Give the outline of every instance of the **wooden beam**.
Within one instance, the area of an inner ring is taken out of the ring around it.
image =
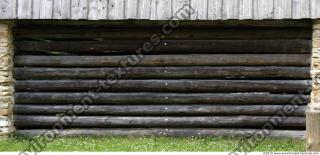
[[[292,104],[292,98],[297,95],[293,94],[281,94],[259,93],[95,93],[94,96],[95,97],[92,104],[106,105],[115,104],[178,104],[242,104],[272,104],[277,105]],[[67,92],[16,92],[15,95],[15,99],[17,103],[22,104],[74,104],[78,103],[85,97],[90,96],[90,93],[82,92],[81,93],[75,92],[65,93]],[[307,99],[310,97],[307,95],[302,95],[303,98]]]
[[[87,115],[92,116],[96,115],[129,116],[216,116],[239,115],[264,116],[271,116],[275,115],[285,107],[282,105],[90,105],[87,110],[79,115]],[[56,115],[61,114],[65,112],[70,109],[75,108],[71,105],[30,105],[16,104],[14,108],[14,113],[22,115]],[[305,116],[305,111],[306,105],[301,105],[296,108],[294,112],[290,113],[290,116]]]
[[[241,66],[221,67],[209,67],[203,66],[201,67],[192,66],[188,67],[134,67],[121,78],[124,79],[179,79],[183,78],[188,79],[214,79],[212,78],[221,79],[241,79],[246,78],[285,79],[310,79],[310,67],[277,67],[273,66],[259,67],[245,67]],[[79,79],[104,79],[111,73],[117,69],[116,67],[100,68],[64,68],[22,67],[14,67],[14,78],[18,80],[44,80]]]
[[[277,40],[163,40],[157,44],[158,41],[150,41],[155,46],[150,47],[150,52],[164,53],[182,53],[180,52],[189,53],[208,53],[212,54],[219,53],[247,53],[272,54],[295,53],[301,54],[302,53],[310,53],[311,47],[311,41],[306,39],[300,39],[286,40],[281,39]],[[15,42],[16,50],[21,51],[54,51],[59,52],[82,53],[120,53],[124,51],[127,52],[134,52],[140,48],[142,48],[146,41],[140,40],[108,40],[106,41],[52,41],[48,42],[42,41],[19,41]]]
[[[286,93],[298,93],[301,91],[308,93],[311,81],[305,80],[197,80],[186,80],[182,79],[180,80],[120,80],[114,84],[113,84],[111,88],[107,90],[101,90],[101,92],[107,91],[110,92],[178,92],[183,93],[200,92],[207,93],[205,92],[218,93],[243,92],[267,92],[279,94]],[[107,83],[107,80],[19,80],[15,82],[15,91],[22,91],[49,92],[85,92],[92,89],[101,83]]]
[[[134,64],[136,61],[136,66],[152,67],[157,66],[157,67],[180,66],[298,66],[305,67],[310,65],[310,54],[195,54],[191,55],[145,55],[143,59],[139,63],[139,58],[128,58],[128,55],[122,56],[15,56],[15,65],[18,66],[50,67],[108,67],[112,66],[117,68],[121,62],[126,60],[130,61]],[[125,65],[130,65],[129,63]]]
[[[130,128],[132,129],[124,128],[119,128],[97,129],[91,129],[66,129],[61,132],[59,132],[57,136],[61,137],[68,136],[100,136],[98,137],[105,136],[175,136],[173,137],[180,136],[210,136],[215,136],[238,137],[247,137],[256,133],[260,133],[264,130],[254,129],[238,129],[240,128],[235,129],[225,128],[227,129],[221,128]],[[305,135],[305,130],[270,130],[270,134],[267,135],[267,137],[284,138],[293,138],[304,139]],[[22,130],[17,130],[17,134],[28,136],[38,136],[44,134],[49,130],[39,129],[20,129]]]
[[[81,128],[96,127],[106,128],[113,127],[174,127],[213,127],[260,127],[266,124],[266,122],[271,122],[272,117],[268,116],[199,116],[195,117],[167,116],[149,116],[137,117],[129,116],[131,117],[117,116],[80,116],[74,119],[72,123],[68,124],[68,127],[77,127]],[[39,115],[35,116],[29,115],[15,115],[14,120],[15,124],[18,128],[25,127],[51,127],[58,122],[63,120],[70,119],[68,116],[51,116]],[[305,128],[305,117],[288,117],[277,124],[276,128],[281,127],[290,127]]]
[[[150,38],[153,34],[157,34],[161,32],[158,28],[131,29],[117,28],[74,28],[67,27],[57,28],[35,27],[33,28],[19,28],[14,30],[14,35],[16,39],[23,39],[27,38],[34,39],[73,39],[77,38],[81,39],[88,38],[96,38],[108,40],[114,39],[117,40],[145,40]],[[235,28],[231,29],[219,28],[213,29],[204,28],[200,29],[193,29],[192,31],[189,29],[177,29],[171,34],[167,36],[166,35],[166,39],[171,40],[233,40],[239,39],[244,40],[258,40],[269,39],[273,40],[278,39],[311,39],[312,30],[310,29],[293,28],[283,29],[272,29],[268,28],[252,29],[237,29]],[[294,41],[297,43],[301,44],[301,42]],[[282,45],[279,42],[278,45]],[[294,46],[287,44],[285,45]]]

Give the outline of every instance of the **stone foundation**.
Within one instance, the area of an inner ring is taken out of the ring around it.
[[[13,83],[14,81],[12,73],[13,63],[13,49],[12,40],[11,27],[13,26],[12,22],[4,21],[0,21],[0,139],[3,139],[8,137],[15,129],[14,130],[13,119],[13,114],[14,96],[13,98],[14,88]]]

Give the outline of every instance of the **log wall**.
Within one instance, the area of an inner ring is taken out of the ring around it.
[[[73,123],[67,125],[65,130],[58,133],[62,135],[184,135],[192,136],[213,135],[245,136],[260,129],[287,106],[295,103],[295,97],[300,97],[305,100],[298,104],[293,112],[288,114],[286,119],[275,126],[269,136],[278,137],[303,137],[305,128],[305,109],[310,97],[311,80],[309,76],[311,52],[311,36],[310,23],[306,22],[304,27],[300,25],[280,26],[274,25],[215,27],[202,25],[195,28],[183,25],[169,35],[158,39],[158,44],[149,52],[143,53],[141,61],[126,68],[127,72],[118,68],[134,54],[145,41],[151,41],[153,35],[161,36],[161,28],[138,26],[132,27],[124,25],[113,26],[107,25],[90,25],[78,24],[44,26],[40,24],[27,25],[20,22],[14,29],[16,51],[14,59],[15,96],[15,125],[19,133],[31,135],[40,134],[46,129],[50,129],[60,120],[69,119],[64,114],[67,110],[74,109],[88,93],[95,97],[85,110],[78,114]],[[111,87],[105,86],[113,79],[110,75],[120,76]]]

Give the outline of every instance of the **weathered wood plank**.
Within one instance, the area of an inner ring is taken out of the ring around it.
[[[56,135],[60,137],[69,136],[112,136],[175,136],[173,137],[180,136],[186,136],[190,137],[199,136],[215,136],[238,137],[247,137],[254,134],[262,132],[262,130],[256,129],[238,129],[240,128],[235,129],[207,128],[165,128],[167,129],[159,128],[150,128],[146,129],[140,128],[133,128],[129,129],[125,128],[120,128],[112,129],[107,129],[66,129]],[[293,138],[304,139],[305,135],[305,130],[271,130],[267,137],[284,138]],[[17,130],[15,133],[28,136],[37,136],[42,135],[48,130],[38,129],[24,129],[22,130]]]
[[[108,5],[107,12],[108,10],[107,16],[108,14],[108,19],[112,20],[115,19],[113,20],[121,19],[125,19],[125,0],[110,0],[108,1]]]
[[[134,66],[158,66],[162,67],[166,66],[305,66],[310,66],[310,54],[271,54],[267,55],[257,54],[232,54],[228,55],[222,54],[214,54],[210,55],[206,54],[199,55],[147,55],[138,63]],[[96,67],[119,66],[119,63],[127,58],[127,56],[53,56],[16,56],[14,61],[16,66],[23,66],[60,67]]]
[[[190,19],[193,20],[207,20],[208,18],[208,1],[206,0],[191,0],[191,6],[194,10],[195,11],[192,15],[191,13]]]
[[[195,80],[120,80],[113,84],[111,88],[106,90],[102,90],[101,92],[107,91],[108,92],[142,92],[140,91],[149,92],[182,92],[186,93],[191,92],[215,92],[219,93],[238,92],[259,92],[282,93],[296,93],[303,92],[310,93],[311,81],[307,80],[238,80],[200,80]],[[98,85],[102,83],[108,83],[108,81],[102,80],[27,80],[21,81],[19,80],[15,82],[15,90],[19,92],[19,91],[23,91],[50,92],[63,92],[67,91],[80,92],[87,91],[94,88]]]
[[[38,28],[19,28],[14,30],[14,34],[15,38],[20,39],[30,38],[31,39],[44,39],[48,40],[53,39],[73,39],[77,38],[82,39],[86,38],[90,39],[95,38],[110,40],[126,40],[130,39],[143,40],[148,39],[154,34],[159,33],[159,29],[153,28],[136,29],[122,30],[124,29],[111,28],[105,29],[107,28],[79,28],[75,29],[69,28]],[[299,29],[301,28],[293,29],[262,29],[264,28],[256,29],[230,29],[232,28],[224,29],[219,28],[213,29],[206,29],[202,28],[200,29],[193,29],[191,32],[190,29],[177,29],[171,34],[167,36],[166,35],[166,39],[175,40],[216,40],[214,39],[221,40],[236,40],[234,39],[243,40],[276,39],[311,39],[312,29]]]
[[[54,0],[53,9],[53,19],[70,19],[71,17],[71,0]]]
[[[272,19],[274,14],[273,9],[274,9],[274,5],[272,0],[255,0],[253,4],[254,8],[253,7],[254,13],[254,19]]]
[[[71,19],[87,19],[88,17],[88,9],[89,5],[87,0],[71,0]]]
[[[201,10],[201,15],[206,14],[207,18],[204,20],[211,19],[221,19],[221,15],[223,19],[286,19],[291,18],[295,19],[306,18],[320,18],[320,14],[318,10],[315,6],[319,4],[318,0],[279,0],[274,1],[270,0],[208,0],[201,0],[195,3],[207,4],[201,6],[208,7],[207,11]],[[50,10],[44,9],[44,14],[38,14],[38,8],[48,8],[49,5],[38,5],[46,1],[55,1],[56,5],[53,9],[51,5],[51,10],[56,9],[61,11],[54,11],[53,19],[67,19],[66,14],[71,11],[74,18],[71,19],[85,19],[94,20],[93,16],[98,16],[97,18],[105,19],[105,13],[100,14],[92,13],[88,17],[89,4],[84,0],[75,0],[71,2],[68,0],[36,0],[32,5],[32,0],[17,0],[17,5],[15,0],[10,1],[8,0],[2,0],[1,4],[2,12],[0,19],[14,19],[17,15],[18,19],[49,19],[50,15]],[[109,8],[114,11],[109,11],[110,15],[110,19],[125,19],[125,17],[132,19],[143,19],[166,20],[172,17],[172,10],[176,9],[174,3],[181,3],[168,0],[155,0],[151,2],[151,0],[141,0],[139,1],[135,0],[131,1],[124,0],[110,0]],[[81,3],[81,5],[86,3],[87,7],[73,5],[70,9],[70,5],[66,5],[66,3]],[[91,1],[91,3],[104,3],[108,0],[98,1],[95,2]],[[61,17],[59,12],[63,12],[64,15]],[[102,7],[105,5],[100,5],[97,7]],[[253,6],[253,11],[249,8]],[[145,13],[139,13],[139,11],[143,11]],[[291,1],[292,1],[292,12],[291,9]],[[33,11],[35,15],[31,15]],[[129,3],[134,5],[129,6]],[[253,2],[253,5],[249,4]],[[15,11],[16,7],[18,11]],[[200,19],[204,19],[201,16]],[[124,2],[126,1],[128,5]],[[204,3],[200,2],[204,1]]]
[[[54,92],[56,93],[48,92],[15,92],[15,100],[17,104],[75,104],[80,103],[82,98],[93,95],[95,99],[94,99],[92,104],[231,104],[271,104],[278,105],[291,104],[294,96],[297,94],[281,94],[259,93],[93,93],[68,93]],[[307,100],[310,97],[307,95],[299,95]]]
[[[253,19],[253,0],[239,0],[239,19]]]
[[[17,7],[17,1],[15,0],[1,0],[0,3],[0,19],[15,19],[17,16],[17,9],[16,11]]]
[[[310,0],[310,5],[311,9],[310,7],[311,17],[313,19],[320,18],[320,10],[319,8],[320,4],[320,0]]]
[[[123,105],[119,106],[115,105],[109,106],[102,106],[90,105],[87,110],[79,115],[106,115],[129,116],[162,116],[175,115],[186,116],[205,115],[209,116],[230,115],[246,115],[265,116],[269,116],[277,114],[277,112],[283,110],[283,105],[249,105],[251,106],[243,105],[178,105],[180,106],[172,105]],[[70,109],[74,109],[72,105],[24,105],[16,104],[14,108],[15,114],[24,115],[55,115],[63,113]],[[306,106],[299,106],[293,110],[288,116],[305,116],[305,110]]]
[[[125,0],[125,19],[137,19],[138,17],[139,1],[137,0]]]
[[[310,18],[310,0],[292,0],[292,6],[293,4],[292,11],[292,17],[293,19]]]
[[[270,121],[270,117],[262,116],[231,116],[209,117],[144,117],[123,117],[101,116],[80,116],[72,121],[72,124],[68,124],[68,127],[133,127],[259,127],[263,126],[266,122]],[[69,118],[64,117],[48,116],[36,116],[20,115],[16,115],[14,118],[15,125],[18,127],[50,127],[60,120],[64,120]],[[278,123],[277,127],[305,127],[305,117],[289,117],[279,123]]]
[[[274,3],[274,19],[288,19],[292,18],[292,0],[275,0]]]
[[[190,4],[190,0],[172,0],[172,8],[173,14],[175,17],[180,10],[182,8],[186,6],[190,6],[193,7]],[[189,20],[190,18],[190,14],[193,12],[184,12],[187,13],[182,16],[184,18],[182,19]],[[179,13],[178,15],[180,15]]]
[[[35,19],[52,19],[53,15],[52,16],[53,10],[53,0],[33,0],[33,6],[32,4],[33,9],[32,18]]]
[[[222,19],[222,5],[223,1],[222,3],[223,0],[208,0],[208,20],[215,20]]]
[[[32,19],[32,0],[17,0],[17,15],[18,19]]]
[[[107,19],[107,7],[108,7],[107,5],[108,1],[106,0],[89,0],[89,10],[88,19],[91,20]]]
[[[177,53],[181,52],[198,54],[199,53],[265,53],[269,54],[276,53],[274,54],[289,53],[310,53],[311,49],[311,40],[302,40],[296,39],[294,40],[164,40],[157,45],[148,52],[150,53],[154,52],[163,53]],[[142,45],[146,42],[137,40],[110,40],[106,41],[80,41],[53,41],[49,42],[39,41],[19,41],[15,42],[16,50],[23,51],[54,51],[59,52],[82,53],[86,52],[99,53],[107,53],[122,52],[126,51],[129,52],[133,52],[142,47]]]
[[[223,0],[222,9],[222,19],[238,19],[239,17],[239,0]]]
[[[141,19],[151,19],[151,1],[153,0],[140,0],[138,10],[138,18]]]
[[[151,4],[157,8],[153,9],[155,8],[151,8],[151,10],[152,14],[153,14],[151,18],[157,20],[168,20],[172,18],[173,16],[172,4],[172,0],[154,0],[153,4]]]
[[[310,67],[241,67],[234,66],[230,67],[194,67],[134,67],[121,78],[138,79],[144,79],[148,78],[155,79],[179,79],[184,78],[199,79],[222,78],[232,79],[239,78],[264,78],[297,79],[310,79]],[[41,80],[46,79],[50,80],[57,79],[104,79],[110,73],[117,68],[41,68],[19,67],[15,67],[13,73],[14,71],[14,78],[20,80],[37,79]]]

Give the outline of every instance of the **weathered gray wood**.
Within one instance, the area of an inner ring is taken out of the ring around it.
[[[0,0],[0,19],[14,19],[18,16],[16,14],[17,12],[17,1],[15,0]]]
[[[106,0],[89,0],[89,10],[88,19],[92,20],[107,19],[107,7],[108,7],[107,5],[108,1]]]
[[[88,1],[86,0],[71,0],[71,18],[74,19],[87,19],[88,17],[88,6],[89,8]]]
[[[313,19],[315,19],[320,17],[320,10],[319,8],[320,4],[320,0],[310,0],[310,4],[311,8],[310,7],[311,17]]]
[[[208,0],[208,20],[215,20],[222,19],[222,1],[224,0]]]
[[[153,0],[152,5],[151,7],[154,7],[155,5],[155,8],[151,8],[151,14],[151,18],[157,20],[168,20],[172,18],[173,16],[172,4],[172,0]]]
[[[53,92],[15,92],[15,102],[18,104],[73,104],[80,103],[82,98],[92,95],[95,97],[91,104],[231,104],[229,105],[236,104],[278,104],[282,105],[287,104],[292,104],[293,98],[297,94],[281,94],[259,93],[95,93],[94,95],[91,93],[77,93]],[[307,100],[310,97],[307,95],[299,95]],[[106,84],[107,87],[110,84]],[[100,86],[103,87],[102,83]]]
[[[270,121],[270,117],[262,116],[232,116],[210,117],[145,117],[123,117],[101,116],[80,116],[76,118],[78,119],[73,119],[72,124],[69,124],[68,127],[102,127],[106,128],[111,127],[259,127],[264,126],[266,122]],[[16,115],[14,118],[15,125],[18,127],[52,127],[55,123],[68,118],[64,117],[54,116],[36,116],[20,115]],[[278,127],[305,127],[305,117],[289,117],[278,123]]]
[[[106,115],[129,116],[166,116],[170,115],[191,116],[200,115],[215,116],[224,115],[222,116],[231,115],[244,115],[267,116],[271,116],[276,114],[283,109],[284,105],[252,105],[248,106],[244,105],[178,105],[180,106],[172,105],[123,105],[119,106],[115,105],[111,106],[101,106],[91,105],[80,115]],[[16,104],[14,108],[15,114],[24,115],[55,115],[63,113],[70,109],[75,108],[71,105],[24,105]],[[293,112],[288,115],[292,116],[305,116],[305,110],[306,106],[298,106]]]
[[[56,135],[60,137],[68,136],[66,137],[73,136],[131,136],[175,136],[173,137],[180,136],[186,136],[190,137],[199,136],[216,136],[239,137],[247,137],[264,131],[257,129],[238,129],[240,128],[235,129],[207,128],[165,128],[167,129],[159,128],[150,128],[146,129],[140,128],[130,128],[132,129],[124,128],[117,128],[113,129],[109,128],[110,129],[65,129]],[[270,131],[267,137],[284,138],[291,138],[304,139],[305,135],[305,130],[270,130]],[[27,129],[19,130],[19,129],[15,132],[18,134],[28,136],[37,136],[42,135],[49,130],[37,129]]]
[[[254,13],[254,19],[272,19],[273,17],[274,12],[273,11],[274,7],[273,0],[255,0],[253,4],[254,8],[253,7]]]
[[[42,0],[41,2],[40,13],[41,11],[39,18],[40,19],[52,19],[53,15],[52,12],[53,14],[53,0]]]
[[[138,18],[141,19],[151,19],[151,1],[153,0],[140,0],[139,4],[138,13]]]
[[[310,67],[245,67],[241,66],[241,67],[234,66],[232,67],[134,67],[121,78],[138,79],[144,79],[148,78],[159,79],[177,79],[186,78],[199,79],[222,78],[230,79],[239,78],[258,78],[297,79],[310,79]],[[37,79],[41,80],[46,79],[50,80],[57,79],[103,79],[110,73],[117,68],[40,68],[18,67],[14,67],[14,78],[19,80],[22,79]]]
[[[200,15],[205,15],[204,18],[200,17],[200,19],[206,20],[219,19],[223,18],[224,19],[284,19],[291,18],[295,19],[308,18],[320,18],[320,14],[316,6],[319,5],[319,0],[240,0],[202,0],[191,2],[200,4],[204,7],[208,7],[207,11],[205,10],[201,10]],[[172,14],[176,8],[177,4],[182,2],[173,2],[176,1],[185,1],[183,0],[131,0],[110,0],[109,3],[108,19],[112,19],[116,20],[121,19],[125,19],[125,17],[137,19],[166,20],[172,17]],[[12,19],[16,17],[16,11],[18,19],[37,19],[41,16],[46,19],[50,19],[49,10],[45,10],[44,14],[35,12],[34,17],[31,10],[38,10],[39,6],[38,0],[35,0],[35,5],[32,5],[32,0],[17,0],[19,4],[15,5],[15,0],[10,1],[6,0],[2,0],[0,4],[2,12],[0,19]],[[69,0],[54,0],[57,5],[53,9],[61,10],[52,12],[63,12],[64,15],[72,11],[72,19],[83,19],[96,20],[93,17],[104,19],[105,15],[104,13],[100,14],[92,13],[88,17],[88,9],[89,5],[87,0],[74,0],[71,8],[65,3],[71,3],[62,1],[71,1]],[[65,16],[61,17],[60,13],[58,13],[51,18],[56,19],[65,19]],[[94,2],[92,0],[91,3],[104,3],[108,0],[99,1]],[[193,5],[194,8],[198,8],[199,5]],[[98,7],[102,7],[104,5],[99,5]],[[48,2],[52,0],[44,0]],[[191,20],[195,20],[198,18],[194,18]],[[81,7],[76,5],[81,4]],[[208,3],[207,6],[203,4]],[[40,6],[45,8],[47,6]],[[125,14],[127,10],[127,17]],[[291,3],[292,5],[292,11],[291,8]],[[60,8],[57,7],[59,4]]]
[[[125,19],[125,0],[108,0],[108,6],[107,11],[108,19],[115,19],[113,20],[121,19]]]
[[[190,19],[193,20],[204,20],[208,19],[208,1],[206,0],[191,0],[191,6],[194,10],[195,12],[192,14],[191,15]]]
[[[238,92],[259,92],[282,93],[295,93],[304,92],[309,93],[311,85],[311,81],[307,80],[199,80],[195,80],[120,80],[113,84],[111,88],[107,90],[101,90],[100,93],[105,91],[110,92],[116,91],[117,92],[142,92],[140,91],[149,92],[182,92],[186,93],[191,92],[215,92],[219,93]],[[19,92],[20,91],[54,92],[64,92],[68,91],[79,92],[85,92],[93,89],[98,85],[102,83],[108,83],[108,81],[102,80],[27,80],[21,81],[19,80],[15,82],[15,90]]]
[[[52,16],[53,10],[53,0],[33,0],[33,6],[32,4],[33,10],[33,14],[32,12],[33,19],[52,19],[53,15]]]
[[[125,0],[125,19],[137,19],[138,17],[139,1],[140,0]]]
[[[32,0],[17,0],[17,15],[19,19],[32,19]]]
[[[222,13],[222,19],[238,19],[239,17],[239,0],[223,0]]]
[[[163,40],[155,47],[150,51],[147,52],[152,53],[154,52],[159,53],[181,53],[181,52],[198,54],[203,53],[208,53],[212,54],[219,53],[245,53],[272,54],[295,53],[310,53],[311,49],[311,41],[305,39],[285,40],[287,39],[282,40],[277,40]],[[53,51],[58,52],[81,53],[99,53],[130,52],[134,52],[138,49],[142,47],[145,42],[141,40],[107,40],[105,41],[67,41],[52,41],[48,42],[42,41],[17,41],[15,44],[16,50],[23,51]]]
[[[292,18],[292,0],[275,0],[274,3],[274,19],[288,19]]]
[[[32,13],[32,19],[39,19],[40,18],[40,14],[43,12],[41,10],[43,9],[41,7],[43,6],[41,4],[42,0],[33,0],[32,10],[33,8]]]
[[[253,19],[253,0],[239,0],[239,19]]]
[[[320,126],[318,122],[320,121],[320,112],[317,110],[311,109],[310,106],[309,106],[306,111],[306,149],[309,151],[317,151],[320,149],[319,146],[319,137],[320,139],[319,133],[320,135],[319,130]],[[315,104],[313,103],[312,103],[310,104]],[[316,95],[315,97],[317,97]]]
[[[186,6],[190,6],[190,0],[172,0],[172,8],[173,14],[174,16],[179,15],[181,14],[177,14],[180,10],[180,9]],[[183,19],[189,20],[190,18],[190,14],[193,14],[190,12],[184,12],[185,14],[183,17]]]
[[[293,4],[292,13],[292,18],[295,19],[306,18],[310,18],[310,0],[292,0],[292,6]]]
[[[266,55],[256,54],[210,54],[212,55],[204,54],[199,55],[147,55],[138,63],[135,66],[178,66],[310,66],[310,54],[270,54]],[[118,66],[120,61],[126,60],[127,56],[53,56],[16,56],[14,61],[16,66],[30,66],[53,67],[95,67]]]
[[[53,19],[70,19],[71,17],[71,0],[54,0],[53,9]]]

